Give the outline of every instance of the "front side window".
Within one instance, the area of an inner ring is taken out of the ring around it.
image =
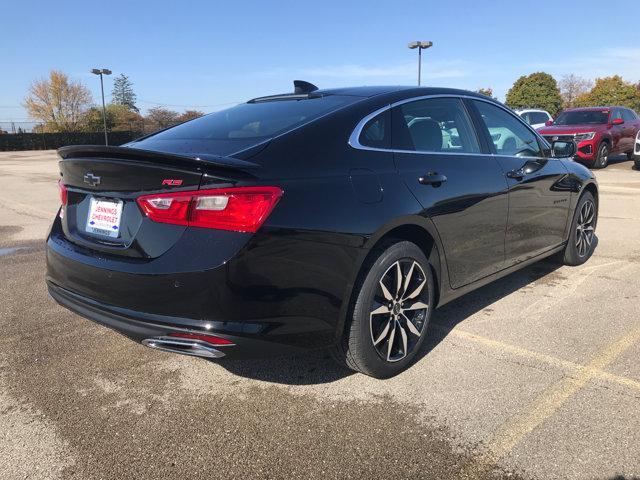
[[[537,138],[533,132],[514,116],[501,108],[492,104],[486,102],[473,100],[480,114],[487,129],[494,146],[497,154],[502,155],[530,157],[540,157],[544,156],[540,148]]]
[[[632,121],[636,120],[635,114],[630,110],[626,109],[625,108],[622,112],[622,118],[626,121]]]
[[[622,113],[621,109],[614,109],[611,116],[611,121],[618,119],[623,119]]]
[[[424,152],[465,153],[480,153],[480,148],[470,120],[461,100],[457,98],[433,98],[401,104],[393,109],[393,131],[392,138],[393,148],[397,150]]]

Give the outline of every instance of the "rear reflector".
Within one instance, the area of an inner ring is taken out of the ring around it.
[[[173,192],[142,196],[137,199],[138,204],[146,216],[155,222],[207,228],[247,232],[256,232],[264,222],[275,206],[282,195],[282,191],[279,187],[265,186],[239,187],[181,192]]]
[[[66,187],[62,182],[62,180],[59,180],[58,183],[59,194],[61,205],[64,206],[67,204],[68,192]]]
[[[213,345],[233,345],[233,342],[223,338],[212,335],[205,334],[189,333],[177,332],[173,332],[168,335],[172,337],[195,340],[206,342]]]

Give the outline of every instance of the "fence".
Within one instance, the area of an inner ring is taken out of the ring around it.
[[[0,151],[35,150],[57,149],[63,146],[72,145],[104,145],[104,132],[75,132],[53,133],[26,133],[25,132],[12,134],[0,134]],[[109,145],[121,145],[141,136],[143,133],[139,131],[116,131],[108,133]]]

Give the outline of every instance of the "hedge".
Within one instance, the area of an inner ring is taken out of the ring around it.
[[[63,133],[29,133],[7,134],[0,134],[0,151],[37,150],[55,149],[69,145],[99,145],[104,144],[104,133],[68,132]],[[121,145],[141,136],[141,132],[127,131],[118,131],[109,133],[108,137],[110,145]]]

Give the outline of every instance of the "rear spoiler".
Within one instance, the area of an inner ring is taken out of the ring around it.
[[[208,154],[202,154],[184,155],[159,151],[147,150],[125,147],[93,145],[64,146],[56,151],[62,159],[85,158],[117,159],[145,161],[156,163],[166,163],[172,165],[180,165],[191,168],[195,167],[199,169],[231,172],[248,171],[260,168],[259,164],[231,157]]]

